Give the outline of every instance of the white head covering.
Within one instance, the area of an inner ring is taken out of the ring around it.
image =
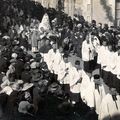
[[[17,58],[18,55],[16,53],[12,53],[11,57],[13,58]]]
[[[46,32],[50,30],[51,28],[49,20],[49,17],[47,13],[45,13],[40,24],[39,25],[39,30],[41,33],[41,27],[43,27]]]
[[[22,92],[23,91],[25,91],[32,87],[33,87],[33,83],[25,83],[23,86]]]
[[[10,95],[13,91],[11,87],[9,86],[7,86],[3,88],[1,92],[0,90],[0,93],[7,93],[5,94]]]

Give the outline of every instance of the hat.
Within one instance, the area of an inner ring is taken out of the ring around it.
[[[3,88],[0,92],[1,93],[7,93],[5,94],[10,95],[13,91],[11,87],[9,86],[7,86]]]
[[[33,82],[37,82],[43,79],[43,74],[39,73],[37,73],[37,74],[33,76],[32,80]]]
[[[11,57],[13,58],[17,58],[18,55],[16,53],[12,53]]]
[[[30,58],[30,63],[34,62],[36,60],[32,58],[31,60]]]
[[[19,104],[18,110],[20,113],[24,113],[24,114],[28,113],[29,108],[30,110],[31,104],[27,101],[21,101]]]
[[[30,66],[32,70],[33,69],[36,69],[37,67],[37,62],[32,62]]]
[[[22,91],[25,91],[32,87],[33,87],[33,83],[25,83],[23,86]]]
[[[6,35],[1,38],[5,39],[10,39],[10,37]]]
[[[82,27],[82,24],[78,24],[77,26],[78,28]]]
[[[49,91],[56,91],[58,87],[58,84],[56,83],[52,83],[49,87],[49,89],[48,87]]]
[[[93,76],[94,80],[95,83],[100,85],[101,84],[100,79],[100,75],[98,74],[96,74]]]
[[[80,65],[80,61],[78,60],[76,60],[75,63],[75,65]]]
[[[99,74],[95,74],[94,77],[94,79],[100,79],[100,75]]]

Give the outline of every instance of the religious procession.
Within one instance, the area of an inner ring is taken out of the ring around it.
[[[107,24],[98,23],[95,19],[90,22],[85,20],[84,16],[75,14],[73,18],[64,12],[59,10],[58,11],[52,8],[45,8],[39,3],[35,3],[34,1],[26,0],[0,0],[0,120],[120,120],[120,27],[110,26]]]

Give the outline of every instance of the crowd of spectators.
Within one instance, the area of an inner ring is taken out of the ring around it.
[[[54,119],[61,119],[82,119],[81,116],[86,120],[97,120],[96,107],[95,105],[91,106],[87,106],[86,99],[82,100],[82,91],[78,91],[79,95],[73,94],[68,89],[74,90],[73,89],[75,85],[75,87],[83,81],[84,81],[84,77],[82,76],[80,70],[79,78],[75,78],[75,83],[71,79],[73,74],[78,72],[81,62],[80,60],[75,60],[75,66],[69,66],[68,61],[68,57],[72,56],[79,57],[84,63],[83,68],[86,73],[89,77],[89,79],[93,78],[97,80],[95,84],[95,88],[99,91],[98,88],[101,84],[98,80],[99,77],[102,77],[105,83],[110,90],[114,87],[116,90],[113,96],[120,92],[119,72],[113,76],[111,73],[112,69],[106,72],[105,68],[109,66],[108,62],[111,55],[110,53],[108,58],[104,57],[108,52],[106,51],[100,51],[100,46],[108,47],[110,52],[118,53],[120,46],[120,27],[110,26],[106,24],[98,23],[94,20],[90,23],[86,21],[83,16],[75,15],[73,19],[69,16],[63,12],[55,10],[51,8],[47,9],[42,7],[40,3],[35,3],[34,1],[24,0],[0,0],[0,44],[0,94],[0,115],[1,119],[10,120],[21,120],[32,119],[37,120],[42,119],[52,119],[52,120],[56,117],[56,113],[59,117]],[[97,69],[99,70],[99,74],[93,76],[93,71]],[[67,84],[69,78],[73,82],[71,82],[69,87],[62,84]],[[106,60],[104,59],[108,59],[107,63],[102,63]],[[56,53],[58,53],[59,57],[55,56]],[[115,63],[113,68],[115,68],[116,64]],[[75,115],[79,118],[74,118]],[[64,117],[60,118],[62,114]],[[60,78],[62,74],[63,78]],[[49,111],[51,108],[53,111]],[[64,115],[69,116],[68,118]],[[70,74],[71,78],[68,76]],[[119,71],[119,68],[116,70]],[[85,104],[83,101],[85,100]]]

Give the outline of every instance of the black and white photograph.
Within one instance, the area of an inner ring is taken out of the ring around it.
[[[120,0],[0,0],[0,120],[120,120]]]

